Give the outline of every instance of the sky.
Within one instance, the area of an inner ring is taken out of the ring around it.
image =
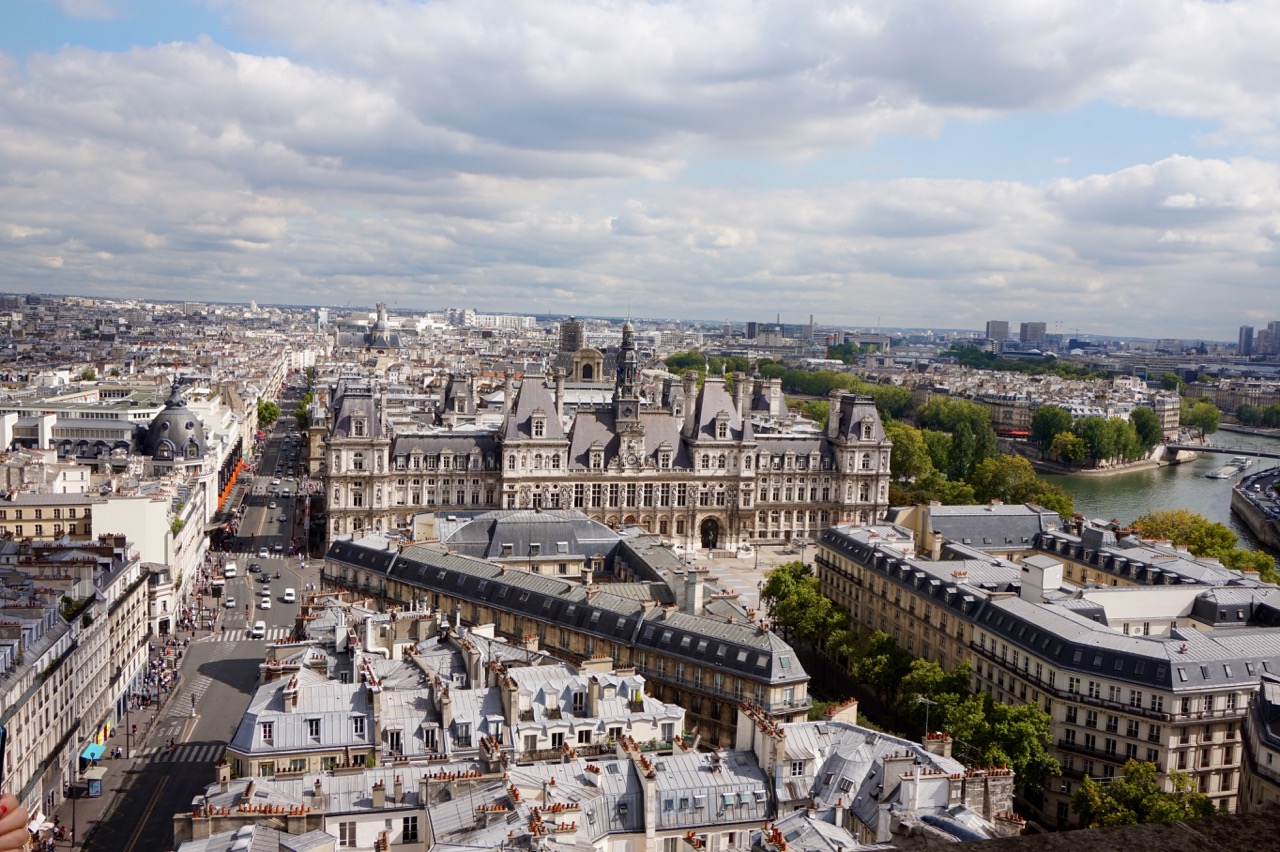
[[[650,0],[3,0],[0,4],[0,290],[114,297],[425,308],[472,307],[482,311],[806,322],[862,327],[982,328],[987,320],[1040,321],[1061,333],[1235,340],[1238,327],[1280,319],[1280,8],[1275,2],[943,0]]]

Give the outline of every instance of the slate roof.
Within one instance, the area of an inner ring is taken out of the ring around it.
[[[480,558],[497,559],[509,548],[509,557],[518,559],[533,556],[536,544],[537,555],[544,558],[555,555],[578,561],[601,555],[611,562],[619,543],[619,535],[609,527],[578,512],[566,510],[496,510],[484,512],[447,512],[437,516],[437,531],[442,543],[461,553]]]
[[[928,513],[931,530],[939,534],[946,540],[984,549],[1008,550],[1013,548],[1032,549],[1039,534],[1061,527],[1060,517],[1055,513],[1033,504],[994,504],[953,506],[929,505]],[[900,509],[894,509],[886,519],[892,523]]]
[[[408,546],[399,556],[393,551],[372,549],[349,541],[340,541],[331,546],[325,558],[332,563],[349,565],[392,578],[416,587],[486,604],[490,607],[547,623],[567,625],[584,634],[651,649],[699,663],[733,670],[750,679],[773,684],[808,681],[808,677],[791,648],[776,635],[747,623],[737,623],[655,607],[646,613],[641,602],[633,597],[609,594],[608,585],[590,588],[548,576],[513,570],[478,559],[418,545]]]
[[[536,440],[559,441],[565,438],[564,430],[556,411],[555,401],[542,376],[527,376],[520,384],[513,409],[509,411],[503,427],[503,440]],[[533,416],[539,412],[545,416],[545,432],[540,438],[534,438],[532,426]]]

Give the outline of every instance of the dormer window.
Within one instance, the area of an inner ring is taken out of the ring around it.
[[[672,456],[670,449],[664,448],[659,453],[659,465],[660,469],[667,470],[671,468]]]
[[[717,417],[716,426],[716,438],[722,440],[729,438],[729,424],[727,415],[723,412]]]
[[[604,453],[603,448],[597,445],[592,447],[590,451],[590,460],[591,468],[595,470],[599,470],[603,469]]]
[[[870,423],[866,423],[863,427],[863,438],[868,440],[872,439],[873,435],[873,428]]]
[[[531,419],[531,433],[534,438],[541,438],[545,436],[546,432],[546,414],[539,412],[533,415]]]
[[[366,421],[363,417],[353,419],[352,424],[352,433],[354,437],[364,437],[366,434]]]

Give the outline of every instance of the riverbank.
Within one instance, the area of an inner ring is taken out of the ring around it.
[[[1221,423],[1218,430],[1240,434],[1251,435],[1268,438],[1280,438],[1280,428],[1253,427],[1249,427],[1238,424]]]
[[[1199,454],[1192,451],[1178,451],[1174,460],[1163,460],[1164,447],[1152,451],[1152,457],[1159,451],[1161,459],[1150,457],[1126,463],[1094,468],[1084,468],[1060,463],[1042,458],[1036,448],[1022,442],[1005,441],[1003,438],[1000,442],[1000,450],[1007,454],[1015,454],[1026,459],[1038,473],[1066,476],[1091,477],[1107,477],[1193,462],[1198,458]]]

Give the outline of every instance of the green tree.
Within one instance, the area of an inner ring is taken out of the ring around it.
[[[1096,416],[1082,417],[1074,423],[1073,431],[1084,440],[1087,447],[1089,457],[1098,461],[1102,461],[1116,457],[1122,449],[1115,443],[1115,433],[1108,425],[1106,419]]]
[[[1048,750],[1051,739],[1051,718],[1036,703],[1014,705],[996,703],[990,693],[985,692],[967,697],[946,719],[946,730],[951,734],[966,762],[971,765],[986,766],[1007,765],[1015,771],[1019,785],[1027,789],[1041,789],[1048,778],[1061,772],[1060,765]]]
[[[936,662],[923,659],[912,660],[909,671],[902,679],[895,708],[895,715],[901,728],[906,722],[913,734],[925,732],[926,724],[935,731],[941,729],[958,706],[971,696],[971,667],[967,661],[963,662],[953,671],[947,672]]]
[[[952,438],[948,433],[926,428],[921,430],[921,435],[924,440],[926,448],[929,454],[932,466],[939,471],[944,471],[948,468],[951,451]]]
[[[257,405],[258,424],[260,428],[266,428],[278,420],[281,412],[279,406],[275,403],[271,401],[263,399],[259,399]]]
[[[686,371],[706,372],[708,360],[699,350],[691,350],[686,352],[674,353],[665,359],[667,370],[676,375],[683,375]]]
[[[1168,391],[1176,391],[1180,394],[1186,391],[1186,382],[1173,372],[1164,372],[1158,379],[1161,388]]]
[[[786,402],[788,407],[791,411],[799,411],[809,418],[816,421],[824,430],[828,421],[830,412],[830,404],[825,400],[788,398]]]
[[[1210,817],[1216,814],[1216,808],[1210,798],[1196,790],[1189,774],[1175,770],[1167,773],[1173,791],[1164,790],[1155,764],[1129,759],[1123,767],[1123,776],[1101,785],[1087,777],[1072,798],[1073,806],[1080,817],[1081,825],[1087,827],[1103,827],[1143,823],[1157,823]]]
[[[1224,524],[1209,521],[1203,516],[1185,509],[1175,509],[1154,512],[1137,518],[1132,525],[1144,538],[1167,539],[1178,545],[1185,545],[1194,556],[1215,558],[1236,548],[1238,538]]]
[[[1149,451],[1164,440],[1163,430],[1159,416],[1153,409],[1143,406],[1134,409],[1130,415],[1130,422],[1134,425],[1140,444],[1145,451]]]
[[[85,368],[80,374],[80,380],[85,381],[94,381],[97,377],[97,370],[91,366]]]
[[[821,592],[819,581],[810,567],[797,560],[779,565],[767,573],[760,597],[775,625],[794,638],[821,648],[834,633],[847,627],[848,615]]]
[[[884,427],[887,435],[893,443],[890,466],[890,470],[894,479],[903,482],[908,482],[926,475],[934,469],[929,450],[921,430],[899,421],[886,421]]]
[[[1041,405],[1035,409],[1032,416],[1030,428],[1030,437],[1042,451],[1049,451],[1056,436],[1071,429],[1073,420],[1071,414],[1065,409],[1055,405]]]
[[[1049,448],[1050,454],[1064,462],[1075,464],[1083,463],[1088,456],[1088,446],[1084,440],[1070,431],[1062,431],[1055,436]]]
[[[1221,413],[1217,406],[1208,400],[1202,398],[1193,402],[1185,398],[1182,402],[1181,421],[1182,425],[1199,429],[1204,434],[1211,434],[1217,431],[1220,423]]]
[[[1236,548],[1222,552],[1218,556],[1224,566],[1236,570],[1253,570],[1259,572],[1260,578],[1263,582],[1274,583],[1280,582],[1280,572],[1277,572],[1275,558],[1268,554],[1258,550],[1248,550]]]
[[[1038,476],[1027,459],[1017,456],[997,456],[985,460],[977,466],[969,480],[978,502],[988,502],[996,498],[1007,503],[1034,503],[1051,509],[1068,518],[1073,512],[1073,499],[1061,488],[1045,481]]]
[[[891,704],[896,700],[903,680],[910,671],[913,660],[912,655],[898,645],[897,641],[889,634],[876,630],[869,634],[861,635],[857,641],[853,664],[853,673],[858,679],[867,684],[884,703]]]

